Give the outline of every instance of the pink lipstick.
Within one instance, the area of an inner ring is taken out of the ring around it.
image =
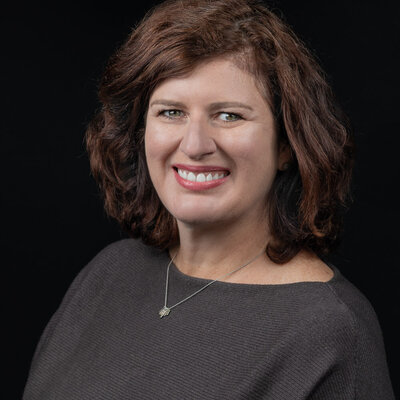
[[[206,165],[202,166],[198,166],[182,164],[174,164],[173,167],[174,174],[177,181],[180,185],[187,189],[195,191],[199,191],[211,189],[221,185],[228,179],[230,172],[227,168],[213,165],[213,166]]]

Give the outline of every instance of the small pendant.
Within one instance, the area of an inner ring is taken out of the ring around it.
[[[163,316],[168,316],[170,312],[170,308],[169,308],[165,306],[159,311],[160,318],[165,317]]]

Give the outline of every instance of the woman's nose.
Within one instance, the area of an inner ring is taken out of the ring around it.
[[[182,152],[189,158],[198,160],[202,158],[207,155],[211,154],[215,152],[217,147],[215,142],[211,134],[211,128],[206,121],[189,121],[185,127],[184,135],[182,139],[179,147]]]

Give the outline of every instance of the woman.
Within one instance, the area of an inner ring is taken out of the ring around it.
[[[393,399],[381,331],[375,313],[363,295],[343,277],[337,267],[326,264],[321,258],[337,245],[342,213],[347,200],[352,164],[352,141],[343,117],[317,64],[288,27],[259,2],[247,0],[176,0],[164,2],[149,13],[111,59],[99,89],[102,108],[87,131],[87,144],[92,170],[104,194],[106,211],[133,237],[112,244],[99,253],[77,277],[43,335],[35,354],[24,399],[264,399]]]

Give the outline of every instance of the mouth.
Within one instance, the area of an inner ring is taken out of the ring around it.
[[[188,189],[195,190],[201,190],[210,189],[224,183],[230,174],[230,171],[222,167],[214,166],[192,166],[180,164],[176,164],[172,167],[175,172],[175,176],[179,184]]]
[[[226,177],[230,173],[227,171],[222,171],[224,170],[216,171],[195,172],[180,168],[174,167],[174,169],[182,179],[192,182],[208,182],[217,180]]]

